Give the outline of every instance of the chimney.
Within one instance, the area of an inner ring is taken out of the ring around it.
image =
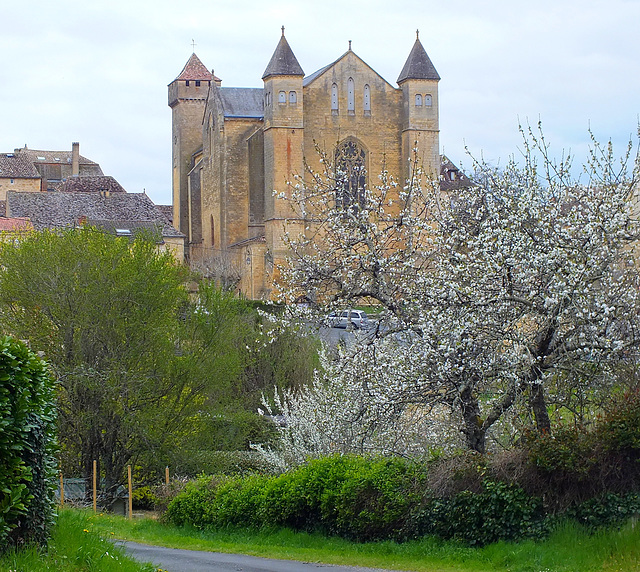
[[[72,176],[76,177],[79,176],[79,157],[80,159],[79,150],[79,142],[72,142]]]

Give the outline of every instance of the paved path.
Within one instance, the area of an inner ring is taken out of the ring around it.
[[[176,549],[145,545],[127,541],[118,541],[117,544],[124,546],[127,552],[138,560],[144,562],[150,562],[168,572],[316,572],[320,569],[324,569],[328,572],[390,572],[385,570],[359,567],[341,566],[285,560],[279,560],[232,554]]]

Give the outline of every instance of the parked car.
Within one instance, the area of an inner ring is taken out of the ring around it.
[[[370,322],[366,313],[366,312],[358,310],[344,310],[337,314],[332,312],[327,319],[330,326],[334,328],[339,328],[368,329],[370,326]]]

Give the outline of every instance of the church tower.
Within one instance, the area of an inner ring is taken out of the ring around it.
[[[268,258],[276,265],[284,260],[288,250],[283,240],[283,228],[291,218],[292,213],[288,202],[274,195],[274,191],[290,196],[290,185],[294,183],[295,175],[303,176],[304,162],[303,71],[285,37],[283,26],[280,40],[268,64],[262,77],[264,84],[264,123],[263,127],[264,141],[265,203],[265,236],[268,252]]]
[[[181,232],[190,238],[189,201],[188,176],[192,166],[192,157],[202,146],[202,120],[210,83],[214,78],[194,52],[178,76],[168,87],[168,104],[172,110],[172,183],[174,226]]]
[[[416,149],[418,165],[426,174],[438,179],[440,167],[439,144],[438,84],[440,77],[421,43],[417,31],[414,45],[397,80],[403,96],[402,155],[403,169],[402,176],[404,181],[411,175],[410,166],[415,158]]]

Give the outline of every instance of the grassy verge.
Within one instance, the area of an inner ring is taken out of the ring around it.
[[[605,530],[589,535],[580,525],[564,524],[546,540],[540,542],[498,543],[477,549],[450,542],[442,542],[430,538],[402,544],[383,542],[355,544],[338,538],[328,538],[318,534],[297,533],[286,530],[248,530],[202,531],[191,528],[178,528],[164,525],[151,519],[135,519],[130,521],[123,518],[104,515],[89,519],[91,529],[106,537],[114,537],[177,548],[247,554],[266,557],[424,572],[575,572],[627,572],[640,570],[640,527],[627,526],[620,530]]]
[[[47,551],[31,547],[18,550],[11,550],[0,557],[0,572],[152,572],[157,570],[153,566],[140,564],[125,556],[123,550],[105,539],[108,535],[103,537],[91,531],[92,525],[92,514],[84,511],[62,510],[57,521]]]

